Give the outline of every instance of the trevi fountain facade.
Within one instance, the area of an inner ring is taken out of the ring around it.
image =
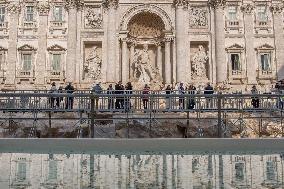
[[[77,89],[88,89],[94,83],[100,82],[104,84],[115,83],[122,80],[123,85],[130,80],[138,90],[146,83],[158,89],[167,84],[189,83],[202,86],[209,82],[213,85],[226,88],[249,90],[253,84],[263,88],[270,88],[276,81],[284,78],[284,32],[283,1],[273,0],[226,0],[90,0],[0,0],[0,80],[1,88],[14,89],[48,89],[51,83],[55,82],[59,85],[64,85],[68,82],[72,82]]]

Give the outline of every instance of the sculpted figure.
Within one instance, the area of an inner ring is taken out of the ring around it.
[[[90,77],[95,79],[99,79],[99,78],[101,74],[101,65],[102,61],[98,53],[96,45],[92,50],[88,57],[87,58],[85,62],[84,67],[85,72],[89,74]]]
[[[192,59],[192,75],[195,79],[200,78],[207,78],[206,73],[206,65],[208,58],[208,56],[206,52],[205,51],[204,47],[201,45],[198,46],[198,50],[195,54]]]
[[[93,28],[101,28],[102,26],[102,17],[100,13],[96,12],[93,11],[95,10],[90,10],[92,9],[88,10],[87,15],[86,13],[87,25],[92,27]]]

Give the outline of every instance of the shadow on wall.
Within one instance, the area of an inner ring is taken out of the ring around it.
[[[279,70],[278,71],[277,76],[278,74],[278,80],[280,80],[284,79],[284,66],[281,66]]]

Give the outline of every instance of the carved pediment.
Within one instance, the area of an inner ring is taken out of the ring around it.
[[[18,48],[19,51],[36,51],[36,48],[35,48],[30,45],[26,44]]]
[[[256,50],[273,50],[274,48],[274,47],[266,43],[256,48]]]
[[[226,48],[226,50],[242,50],[245,48],[240,45],[235,43],[235,44],[232,45]]]
[[[0,47],[0,51],[7,51],[7,49],[1,46]]]
[[[47,48],[48,51],[66,51],[66,49],[56,44],[54,45],[53,45]]]

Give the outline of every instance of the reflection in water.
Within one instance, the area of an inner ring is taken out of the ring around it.
[[[120,189],[131,188],[133,189],[150,188],[206,189],[237,188],[284,188],[283,181],[283,157],[277,154],[269,155],[126,155],[104,155],[82,154],[14,154],[5,153],[0,155],[0,188],[27,188],[31,189],[48,188],[101,188]]]

